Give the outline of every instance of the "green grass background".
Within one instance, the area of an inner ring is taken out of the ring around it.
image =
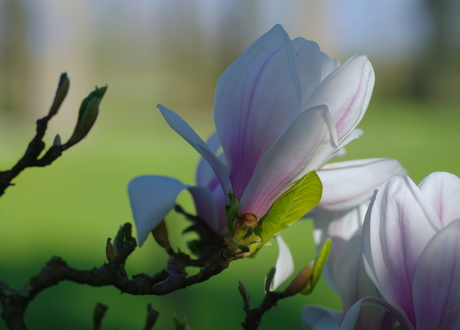
[[[127,183],[135,176],[148,173],[172,176],[190,184],[194,183],[194,170],[199,157],[193,149],[168,127],[156,109],[153,96],[142,99],[135,98],[145,90],[133,91],[131,95],[118,95],[119,86],[110,87],[102,103],[100,116],[93,130],[83,142],[67,151],[51,167],[28,169],[18,177],[0,200],[0,278],[16,289],[21,287],[44,266],[51,256],[62,256],[73,268],[90,269],[105,263],[105,242],[107,237],[113,237],[119,225],[132,220],[126,190]],[[244,318],[242,302],[237,289],[237,279],[242,279],[252,292],[251,307],[257,307],[263,298],[263,281],[267,272],[276,262],[277,248],[275,243],[272,248],[264,248],[255,259],[237,261],[221,274],[205,282],[163,297],[122,295],[117,289],[110,287],[96,288],[65,281],[41,293],[30,305],[26,314],[27,329],[92,329],[92,314],[96,303],[100,302],[109,306],[101,329],[142,329],[145,323],[146,307],[149,302],[161,314],[155,329],[173,329],[172,314],[186,315],[193,329],[237,329]],[[365,131],[363,137],[349,144],[347,156],[342,160],[379,157],[397,158],[417,183],[432,171],[448,171],[460,176],[460,159],[458,135],[460,114],[456,105],[429,105],[418,101],[374,99],[359,127]],[[264,317],[261,329],[300,329],[299,311],[303,305],[318,304],[340,309],[340,301],[322,280],[312,296],[296,296],[282,301]],[[20,122],[3,120],[0,124],[0,170],[9,169],[21,155],[34,132],[34,121]],[[294,256],[297,272],[315,256],[310,221],[300,221],[282,233]],[[166,266],[167,255],[150,239],[128,259],[127,270],[130,275],[145,272],[152,275]],[[205,138],[213,131],[212,110],[175,108],[177,101],[167,105],[177,111]],[[174,247],[186,250],[185,241],[192,237],[179,234],[188,223],[175,213],[167,218]],[[53,123],[47,135],[48,146],[56,132],[61,133],[63,140],[71,134]],[[189,212],[194,209],[186,192],[178,200]],[[0,320],[0,329],[6,329],[5,324]]]

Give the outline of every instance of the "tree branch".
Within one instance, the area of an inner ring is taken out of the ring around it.
[[[10,329],[26,329],[23,319],[25,311],[28,305],[40,292],[65,280],[97,287],[102,286],[114,286],[123,292],[135,295],[165,295],[185,287],[203,282],[227,269],[232,260],[241,258],[241,256],[232,254],[224,247],[217,257],[195,275],[188,277],[185,269],[189,266],[201,266],[203,261],[191,259],[187,254],[179,252],[173,255],[168,262],[168,270],[163,270],[151,277],[145,273],[136,275],[129,279],[125,270],[124,265],[127,259],[137,246],[136,240],[131,236],[132,224],[126,223],[123,228],[126,234],[126,239],[115,257],[107,264],[91,270],[78,270],[71,267],[60,257],[53,257],[40,272],[39,274],[33,277],[18,291],[10,288],[6,283],[0,282],[0,298],[3,308],[2,316]]]

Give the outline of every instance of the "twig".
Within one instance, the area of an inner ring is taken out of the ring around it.
[[[154,326],[159,315],[159,312],[153,309],[151,305],[152,304],[148,304],[147,309],[147,317],[146,324],[144,328],[144,330],[149,330],[153,329]]]
[[[63,146],[59,145],[54,145],[48,149],[46,153],[42,158],[38,158],[44,149],[46,144],[42,140],[43,137],[47,128],[48,122],[51,118],[49,115],[44,118],[37,120],[37,131],[35,136],[29,144],[25,153],[21,159],[15,164],[11,170],[0,172],[0,196],[3,195],[7,187],[12,186],[11,181],[25,169],[29,167],[43,167],[51,164],[55,160],[62,155]]]
[[[94,325],[93,330],[99,330],[101,326],[102,322],[102,320],[108,308],[107,306],[100,303],[97,303],[97,304],[94,311],[93,321]]]
[[[245,303],[245,307],[246,315],[245,322],[242,323],[243,329],[248,330],[256,330],[260,326],[263,315],[274,306],[277,306],[277,302],[281,299],[286,298],[286,295],[282,292],[268,292],[265,297],[262,303],[259,307],[252,309],[247,309],[248,304]]]
[[[36,121],[36,134],[29,144],[26,151],[20,160],[9,170],[0,172],[0,196],[2,196],[7,188],[12,185],[12,180],[20,174],[24,169],[32,167],[44,167],[51,164],[63,154],[61,153],[82,140],[90,130],[97,116],[99,104],[106,91],[107,87],[97,88],[84,99],[80,108],[77,124],[74,133],[69,141],[62,145],[58,134],[56,137],[53,144],[41,158],[38,158],[45,148],[45,144],[42,140],[46,132],[49,122],[57,113],[68,92],[70,82],[66,74],[62,73],[55,96],[49,111],[48,115]]]

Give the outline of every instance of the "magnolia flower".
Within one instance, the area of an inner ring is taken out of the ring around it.
[[[212,185],[214,193],[225,198],[230,191],[239,199],[239,215],[251,213],[261,220],[277,198],[305,174],[320,167],[348,142],[360,136],[362,132],[355,128],[365,113],[370,99],[374,83],[374,71],[366,56],[357,54],[341,65],[320,51],[316,43],[300,38],[291,40],[281,25],[277,25],[257,40],[223,73],[218,82],[215,99],[214,116],[217,133],[216,141],[220,141],[223,154],[219,155],[200,138],[189,125],[176,114],[162,105],[157,105],[169,125],[196,149],[209,164],[216,178]],[[156,212],[155,195],[145,196],[150,190],[161,191],[170,189],[166,180],[155,182],[137,178],[130,185],[129,191],[135,221],[140,232],[138,237],[147,237],[149,231],[161,221],[165,212]],[[168,197],[168,210],[174,202],[175,197],[161,196],[163,202]],[[145,185],[158,184],[155,188],[145,189]],[[224,209],[218,208],[219,220]],[[136,202],[139,197],[143,202]],[[217,194],[216,189],[223,190]]]
[[[393,176],[407,174],[399,162],[393,159],[365,159],[329,164],[317,172],[323,184],[323,196],[320,202],[312,214],[315,226],[314,236],[316,245],[320,248],[328,238],[332,240],[332,249],[323,271],[323,276],[334,291],[338,293],[342,301],[343,307],[342,312],[332,310],[318,306],[307,306],[302,311],[302,320],[306,329],[339,329],[343,319],[350,308],[363,297],[370,296],[380,297],[379,292],[367,274],[365,270],[362,258],[361,239],[362,227],[367,209],[374,190],[387,180]],[[395,320],[383,310],[373,307],[365,307],[355,325],[354,329],[389,329]]]
[[[363,252],[367,273],[388,303],[378,302],[393,313],[404,330],[423,329],[460,329],[460,321],[460,179],[451,173],[437,172],[429,175],[417,186],[406,176],[392,178],[375,193],[365,220],[363,232]]]
[[[338,150],[362,133],[355,129],[366,111],[374,84],[374,72],[366,56],[356,55],[341,65],[335,60],[329,59],[314,42],[299,38],[291,40],[281,25],[277,25],[253,43],[221,76],[217,86],[214,110],[215,125],[223,149],[224,161],[215,155],[187,123],[174,113],[163,106],[158,106],[169,125],[188,141],[211,165],[225,195],[232,190],[239,201],[239,214],[253,213],[259,219],[263,217],[276,199],[296,181],[308,172],[319,168]]]

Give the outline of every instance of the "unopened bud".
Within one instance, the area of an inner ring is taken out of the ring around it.
[[[57,134],[54,139],[53,144],[53,146],[61,146],[62,142],[61,144],[61,139],[59,134]]]
[[[167,249],[170,248],[170,243],[168,235],[168,231],[164,220],[163,220],[151,231],[154,238],[158,245],[162,247]]]
[[[276,271],[276,267],[272,267],[274,268],[271,268],[265,279],[264,287],[265,291],[265,293],[271,292],[270,288],[274,278]]]
[[[73,146],[84,138],[88,133],[92,127],[98,115],[99,109],[99,105],[107,89],[107,86],[100,88],[96,88],[96,90],[89,94],[89,96],[82,101],[80,108],[76,126],[72,135],[68,142],[66,144],[67,148]]]
[[[51,117],[55,115],[58,111],[68,92],[70,83],[66,73],[62,73],[60,79],[54,100],[52,105],[49,111],[48,116]]]
[[[311,262],[310,264],[303,268],[289,285],[285,290],[283,294],[287,297],[292,296],[298,293],[302,292],[309,282],[312,276],[313,270],[314,262]]]
[[[109,238],[107,239],[106,248],[106,257],[109,262],[111,262],[115,256],[115,251],[113,245],[111,243],[111,238]]]
[[[238,284],[239,282],[238,289],[242,297],[244,302],[246,302],[246,303],[250,301],[250,294],[248,289],[245,284],[244,284],[242,280],[238,279]]]
[[[254,227],[258,224],[256,215],[251,213],[247,213],[243,215],[237,220],[237,221],[235,225],[235,229],[238,229],[244,227]]]

